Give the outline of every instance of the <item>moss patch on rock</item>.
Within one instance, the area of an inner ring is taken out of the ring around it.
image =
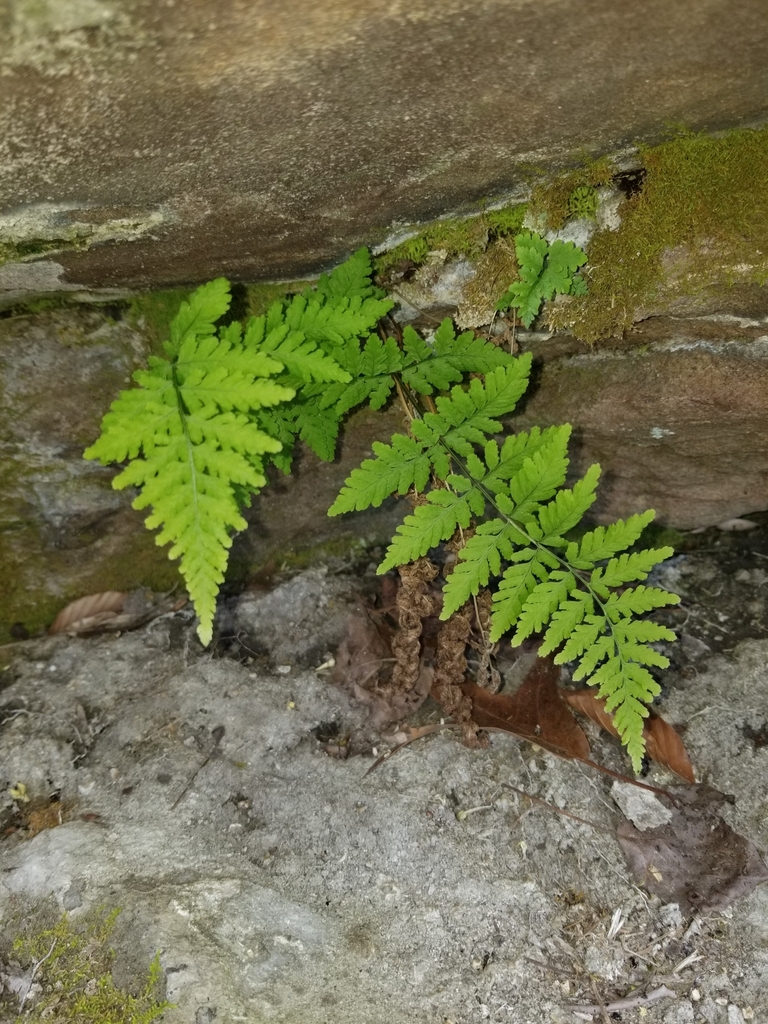
[[[613,162],[609,158],[605,157],[594,162],[590,161],[555,178],[538,184],[533,189],[529,206],[530,212],[543,214],[548,228],[554,231],[560,230],[570,218],[594,217],[597,207],[597,189],[610,183],[616,172]]]
[[[404,260],[419,265],[424,263],[430,251],[444,250],[449,258],[464,256],[475,259],[484,252],[491,240],[513,235],[520,230],[526,210],[526,204],[515,204],[466,218],[452,218],[435,221],[423,227],[415,237],[408,239],[374,259],[374,268],[380,276]]]
[[[173,1005],[158,998],[162,970],[157,953],[136,992],[132,993],[116,986],[112,974],[115,955],[109,944],[120,910],[94,915],[77,930],[65,914],[55,925],[32,935],[23,935],[15,940],[10,955],[11,962],[18,965],[19,980],[24,989],[19,995],[9,992],[3,1000],[8,1011],[13,1013],[12,1003],[18,999],[16,1010],[23,1011],[8,1019],[31,1024],[53,1020],[65,1024],[149,1024]]]
[[[115,532],[100,538],[88,537],[87,531],[81,536],[82,546],[68,549],[58,549],[47,544],[34,526],[0,532],[0,561],[5,571],[5,585],[0,592],[0,646],[26,635],[36,635],[44,632],[61,609],[72,600],[88,594],[112,590],[131,591],[143,585],[156,592],[170,591],[179,584],[178,566],[167,558],[167,551],[157,547],[151,534],[140,525],[140,515],[128,509],[114,520]],[[128,523],[135,518],[135,525],[129,530]]]
[[[550,309],[550,326],[570,328],[580,339],[590,343],[625,332],[642,314],[679,296],[695,295],[709,288],[726,288],[738,282],[765,285],[768,280],[768,128],[737,130],[715,137],[685,132],[657,147],[639,147],[643,186],[621,204],[621,225],[616,231],[602,230],[594,235],[588,247],[588,294]]]
[[[151,352],[159,355],[163,354],[163,343],[168,340],[170,323],[178,311],[180,304],[188,298],[193,290],[180,288],[161,291],[153,291],[136,296],[131,300],[127,317],[129,324],[143,336],[147,343]]]

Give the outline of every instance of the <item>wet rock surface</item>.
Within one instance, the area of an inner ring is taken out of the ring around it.
[[[209,652],[199,648],[188,610],[165,616],[130,634],[79,639],[57,637],[18,644],[0,680],[0,763],[2,767],[2,959],[14,934],[67,909],[74,919],[103,903],[124,907],[114,939],[121,978],[138,977],[159,948],[168,998],[178,1004],[166,1020],[435,1021],[575,1022],[574,1007],[593,1020],[622,997],[667,990],[650,1001],[622,1010],[622,1019],[662,1024],[759,1020],[768,1013],[765,944],[768,939],[768,890],[763,886],[724,910],[691,917],[650,897],[634,884],[612,833],[623,818],[610,796],[612,781],[500,735],[487,750],[468,751],[450,734],[424,738],[365,776],[387,739],[366,737],[365,711],[315,669],[340,639],[345,614],[372,571],[364,563],[315,569],[222,608],[219,640]],[[662,585],[681,584],[681,637],[659,710],[682,731],[699,777],[736,798],[723,812],[730,825],[766,851],[768,640],[761,638],[761,614],[745,623],[740,610],[763,597],[753,570],[767,549],[764,523],[749,531],[689,535],[687,550],[660,569]],[[59,801],[61,816],[33,835],[25,805],[8,792],[22,782],[36,807]],[[624,759],[612,740],[590,731],[595,759],[625,771]],[[604,828],[603,832],[526,800],[513,786]],[[511,681],[516,672],[511,652],[502,650],[501,668]],[[672,778],[654,767],[647,781],[668,786]],[[706,632],[704,623],[722,623],[734,634]],[[353,740],[348,758],[329,755]],[[259,638],[261,649],[248,651],[248,638]],[[5,996],[11,1018],[16,996]]]

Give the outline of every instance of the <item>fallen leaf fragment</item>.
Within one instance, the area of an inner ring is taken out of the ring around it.
[[[51,801],[43,801],[25,812],[25,817],[28,828],[28,837],[30,838],[42,831],[60,826],[63,822],[62,805],[58,799]]]
[[[693,768],[682,740],[673,727],[651,709],[644,727],[644,737],[648,756],[691,783],[695,783]],[[598,687],[592,687],[576,691],[561,691],[563,698],[575,709],[589,718],[615,737],[619,735],[613,723],[613,715],[605,711],[605,700],[598,697]]]
[[[337,651],[331,677],[334,683],[352,692],[354,697],[370,709],[368,725],[377,730],[404,719],[421,705],[429,695],[432,678],[432,669],[419,660],[415,685],[411,691],[400,691],[391,685],[394,660],[392,648],[392,631],[382,617],[360,602],[347,621],[345,636]]]
[[[670,823],[641,832],[628,822],[622,823],[617,834],[632,874],[652,894],[668,902],[677,902],[683,913],[723,909],[739,897],[747,895],[760,883],[768,880],[768,869],[754,844],[728,826],[717,811],[729,798],[705,784],[691,787],[676,787],[670,791],[677,801]]]
[[[80,633],[99,626],[115,618],[122,610],[129,592],[107,591],[85,596],[69,603],[56,617],[49,629],[49,634],[64,633]]]
[[[549,659],[538,658],[515,694],[492,693],[472,683],[465,684],[462,688],[473,703],[472,719],[480,728],[495,728],[511,733],[564,758],[588,759],[591,750],[585,734],[563,701],[558,685],[561,670]]]
[[[186,599],[172,601],[164,598],[157,599],[153,593],[145,588],[139,588],[130,592],[107,591],[85,596],[70,603],[59,613],[49,629],[49,634],[86,635],[90,633],[124,631],[136,628],[164,613],[177,610],[186,603]]]

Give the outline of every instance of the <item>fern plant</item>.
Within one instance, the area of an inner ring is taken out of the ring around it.
[[[164,358],[151,357],[148,368],[134,373],[137,386],[122,393],[105,416],[100,437],[85,453],[87,458],[127,464],[112,486],[139,488],[133,507],[152,509],[146,526],[159,527],[158,544],[170,543],[199,618],[198,634],[205,645],[211,641],[216,597],[225,574],[233,533],[246,527],[241,510],[265,484],[267,462],[288,473],[297,436],[323,459],[333,459],[340,425],[349,411],[364,403],[378,410],[396,393],[409,411],[410,431],[373,446],[374,456],[353,472],[329,512],[330,516],[378,505],[391,494],[417,493],[420,502],[399,528],[378,571],[409,563],[459,531],[464,541],[444,591],[443,618],[449,617],[483,588],[494,587],[491,641],[512,630],[513,645],[541,632],[541,653],[554,653],[556,662],[576,661],[575,677],[599,684],[636,768],[643,754],[642,721],[658,687],[648,669],[668,662],[651,644],[674,638],[670,630],[638,616],[679,599],[643,582],[654,565],[671,555],[671,549],[629,551],[653,516],[652,511],[587,532],[579,541],[568,538],[593,502],[600,471],[595,465],[572,488],[564,488],[570,427],[531,428],[498,442],[495,437],[529,384],[530,355],[516,358],[470,331],[458,335],[446,319],[428,342],[409,326],[396,338],[385,335],[380,322],[392,305],[372,283],[370,256],[362,251],[293,300],[275,303],[265,316],[217,327],[231,302],[228,282],[222,278],[197,289],[172,321]],[[573,275],[584,255],[531,236],[517,236],[537,255],[538,277],[528,274],[529,294],[516,290],[524,320],[551,289],[577,288]]]
[[[180,558],[180,569],[199,618],[199,637],[205,645],[211,641],[216,597],[225,574],[233,533],[247,526],[240,509],[266,484],[265,463],[271,460],[288,469],[295,435],[308,436],[328,459],[334,455],[326,440],[326,424],[318,421],[305,397],[306,385],[350,382],[352,376],[333,357],[334,350],[371,329],[391,306],[372,286],[369,253],[361,249],[351,260],[289,303],[275,303],[265,317],[251,318],[244,332],[237,321],[216,330],[216,325],[230,307],[230,287],[223,277],[199,288],[182,306],[170,326],[170,337],[164,346],[167,358],[150,357],[148,369],[133,374],[138,387],[123,392],[103,419],[101,436],[85,453],[85,458],[130,463],[113,481],[114,488],[139,487],[134,508],[153,507],[146,521],[148,528],[160,527],[157,544],[170,543],[169,558]]]
[[[519,270],[519,280],[513,282],[499,301],[496,308],[501,311],[513,307],[518,310],[521,320],[526,327],[530,327],[540,310],[543,301],[553,298],[555,294],[586,294],[586,282],[575,273],[587,260],[586,253],[572,242],[554,241],[550,244],[538,234],[527,232],[515,236],[515,247]]]
[[[457,337],[447,320],[429,346],[411,328],[405,328],[402,345],[369,333],[393,305],[372,282],[369,252],[363,248],[331,274],[288,302],[276,302],[265,316],[251,318],[244,330],[237,321],[216,329],[230,305],[230,286],[223,277],[200,288],[181,307],[171,325],[164,358],[150,357],[148,369],[133,374],[138,387],[123,391],[103,419],[101,436],[84,454],[105,464],[129,462],[113,482],[114,488],[138,487],[135,509],[153,508],[145,525],[160,528],[157,544],[170,543],[169,558],[180,558],[180,569],[199,618],[198,636],[205,645],[211,641],[216,597],[225,575],[233,533],[246,527],[241,510],[266,483],[265,466],[270,461],[288,473],[297,436],[304,440],[322,459],[333,460],[340,423],[349,411],[365,401],[376,410],[387,402],[397,376],[422,395],[445,389],[471,372],[485,372],[500,364],[504,353],[468,332]]]
[[[671,547],[628,552],[655,515],[652,510],[585,533],[579,541],[567,539],[594,501],[601,468],[594,464],[572,488],[564,488],[570,425],[518,432],[499,444],[493,436],[502,430],[501,418],[511,413],[528,384],[531,356],[509,357],[485,376],[436,399],[435,408],[412,421],[409,435],[395,434],[390,444],[374,443],[374,456],[352,472],[329,512],[330,516],[378,505],[392,493],[422,492],[420,501],[399,527],[378,569],[379,574],[424,556],[432,548],[458,533],[464,537],[457,563],[444,588],[441,618],[446,619],[494,581],[491,642],[511,631],[514,646],[534,634],[542,634],[541,655],[554,653],[555,663],[576,662],[573,678],[597,684],[637,771],[644,753],[643,720],[659,687],[647,667],[666,667],[669,661],[651,645],[675,637],[667,627],[638,617],[644,612],[680,601],[676,595],[642,583],[655,565],[672,555]]]

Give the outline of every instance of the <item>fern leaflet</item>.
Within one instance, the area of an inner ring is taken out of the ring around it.
[[[542,302],[550,299],[556,294],[586,294],[586,285],[582,279],[574,276],[576,272],[587,260],[586,254],[572,242],[554,241],[549,245],[545,239],[534,233],[526,232],[515,236],[516,255],[519,267],[519,280],[512,283],[497,305],[497,309],[504,310],[512,306],[518,309],[523,324],[529,328],[540,311]]]

